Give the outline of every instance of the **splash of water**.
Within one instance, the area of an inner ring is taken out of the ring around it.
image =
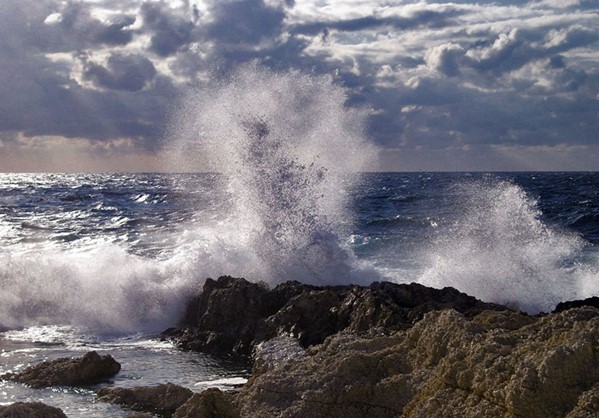
[[[493,183],[485,182],[462,185],[460,193],[463,197],[461,216],[455,223],[448,233],[439,238],[428,252],[429,262],[419,281],[423,284],[435,287],[452,286],[486,301],[510,305],[532,313],[552,310],[559,301],[583,297],[591,291],[588,285],[590,277],[589,272],[574,261],[586,244],[583,239],[573,234],[547,226],[540,218],[541,214],[534,199],[530,198],[520,187],[509,182],[502,181]]]
[[[0,329],[46,324],[83,326],[98,332],[126,332],[146,329],[158,331],[175,324],[188,296],[199,287],[205,278],[228,274],[274,283],[295,279],[307,282],[326,284],[368,281],[368,274],[355,267],[353,253],[343,245],[342,228],[352,221],[346,209],[349,188],[357,179],[356,173],[366,167],[373,154],[363,135],[363,112],[350,110],[344,106],[345,92],[328,77],[306,75],[295,72],[281,74],[248,65],[226,81],[217,82],[190,94],[179,114],[172,137],[180,154],[196,154],[210,163],[207,168],[221,173],[215,192],[223,212],[212,218],[199,210],[194,223],[176,226],[180,231],[178,245],[171,258],[163,259],[131,254],[124,244],[96,240],[86,241],[85,248],[69,248],[51,243],[36,243],[35,254],[23,248],[0,248]],[[11,232],[0,228],[2,235]]]
[[[48,245],[34,254],[5,251],[0,253],[0,282],[2,289],[0,296],[0,329],[12,329],[29,326],[53,324],[80,326],[103,333],[141,331],[159,331],[173,325],[173,320],[181,315],[185,299],[191,292],[192,284],[186,276],[180,274],[179,267],[171,262],[161,262],[129,254],[124,248],[110,243],[98,244],[89,249],[74,251]]]
[[[374,149],[363,139],[364,112],[345,108],[345,91],[329,77],[302,74],[298,72],[276,73],[250,64],[232,75],[230,79],[212,84],[191,95],[180,113],[184,117],[176,122],[180,130],[179,155],[201,155],[209,168],[220,171],[226,179],[226,191],[231,197],[233,207],[227,220],[216,230],[200,224],[195,231],[205,240],[218,233],[222,252],[229,254],[230,263],[217,273],[229,273],[236,259],[244,259],[244,276],[273,283],[294,279],[306,282],[325,284],[368,280],[366,272],[355,274],[352,253],[342,245],[339,236],[341,226],[350,222],[352,218],[346,209],[349,189],[358,178],[356,173],[366,168],[374,156]]]

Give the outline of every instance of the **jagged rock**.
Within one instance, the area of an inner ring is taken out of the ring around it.
[[[589,306],[599,308],[599,297],[591,297],[586,299],[580,300],[568,301],[559,303],[554,310],[553,313],[561,312],[565,310],[574,308],[578,307]]]
[[[574,408],[567,416],[566,418],[595,418],[599,416],[599,385],[595,385],[592,389],[582,394],[578,399],[577,405]]]
[[[97,391],[98,400],[111,403],[122,405],[134,410],[157,413],[168,416],[170,416],[180,407],[187,402],[193,394],[191,390],[171,383],[151,387],[117,388],[103,388]]]
[[[252,356],[253,360],[253,373],[259,375],[272,368],[279,367],[285,363],[292,360],[296,361],[307,356],[307,352],[299,343],[298,339],[288,336],[280,336],[264,342],[259,343],[255,348]]]
[[[40,402],[32,402],[26,403],[22,402],[18,402],[13,404],[4,406],[0,406],[0,418],[68,418],[61,409],[44,404]]]
[[[318,287],[294,282],[283,283],[271,290],[262,285],[248,282],[246,280],[224,276],[216,280],[208,279],[200,296],[194,299],[188,307],[184,327],[178,330],[170,330],[165,333],[166,337],[171,338],[182,348],[222,355],[232,354],[249,355],[257,343],[282,335],[294,335],[304,347],[322,343],[327,337],[343,330],[347,330],[359,333],[386,332],[408,328],[423,317],[424,313],[434,310],[451,308],[469,315],[474,315],[486,310],[508,309],[499,305],[485,303],[452,288],[434,289],[417,284],[374,283],[367,287],[351,285]]]
[[[388,335],[356,334],[347,330],[329,337],[322,345],[309,348],[306,356],[288,359],[277,366],[259,369],[237,396],[241,416],[282,417],[424,417],[559,417],[578,418],[599,416],[599,309],[585,307],[535,318],[514,312],[488,312],[472,317],[450,310],[431,312],[409,329],[396,331]]]
[[[93,350],[80,358],[62,358],[32,366],[19,373],[10,373],[0,376],[1,379],[10,380],[28,385],[34,388],[40,388],[52,386],[82,386],[96,384],[117,374],[120,370],[121,365],[109,355],[105,355],[101,356]]]
[[[232,395],[223,392],[215,388],[211,388],[200,393],[196,393],[191,396],[185,404],[178,408],[172,418],[239,418],[239,411],[233,402]]]

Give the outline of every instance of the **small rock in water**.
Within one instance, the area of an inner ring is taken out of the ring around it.
[[[10,405],[0,406],[0,418],[68,418],[61,409],[44,404],[40,402],[31,402],[27,403],[19,402]]]
[[[92,351],[79,358],[61,358],[51,361],[38,364],[30,367],[21,372],[4,374],[0,378],[4,380],[9,380],[24,384],[34,388],[40,388],[52,386],[83,386],[96,384],[117,374],[121,368],[120,364],[109,355],[100,356],[97,352]]]
[[[97,391],[98,396],[98,400],[125,406],[134,410],[158,413],[164,415],[170,416],[193,395],[192,391],[181,386],[169,383],[151,387],[117,388],[103,388]]]

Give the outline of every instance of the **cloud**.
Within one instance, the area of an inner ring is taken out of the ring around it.
[[[128,143],[119,149],[121,153],[156,152],[164,144],[170,110],[184,91],[210,77],[222,75],[251,60],[282,71],[289,69],[332,74],[347,88],[347,105],[371,108],[368,132],[372,140],[398,158],[394,168],[399,169],[411,159],[400,154],[419,156],[412,160],[430,168],[436,159],[444,169],[451,169],[451,160],[442,157],[444,151],[455,157],[455,169],[466,169],[470,160],[479,168],[494,161],[512,168],[523,164],[508,164],[516,154],[545,156],[573,163],[572,156],[585,157],[580,147],[597,148],[599,121],[599,5],[590,0],[480,0],[429,1],[331,0],[298,2],[270,0],[97,0],[91,1],[25,0],[0,3],[0,94],[4,99],[0,104],[0,138],[3,144],[23,144],[13,138],[78,138],[78,144],[89,144],[92,153],[106,143]],[[385,168],[394,166],[389,156]],[[477,151],[485,156],[472,158]],[[432,160],[426,163],[427,150]]]
[[[207,24],[204,30],[205,37],[215,42],[227,44],[259,44],[262,40],[275,38],[280,34],[285,13],[283,6],[274,6],[266,4],[263,0],[216,0],[211,3],[210,11],[214,21]]]
[[[145,2],[141,4],[140,12],[144,22],[144,29],[152,33],[151,37],[150,50],[163,58],[173,54],[192,41],[194,26],[193,19],[197,17],[197,9],[181,8],[172,8],[165,2]]]
[[[82,76],[88,80],[92,80],[96,86],[109,89],[130,91],[134,92],[142,89],[153,79],[157,72],[152,62],[148,59],[139,55],[125,55],[116,53],[112,55],[108,58],[106,67],[89,61],[85,62],[85,70]]]

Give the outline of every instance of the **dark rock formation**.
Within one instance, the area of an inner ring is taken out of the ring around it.
[[[396,331],[386,335],[367,335],[344,331],[327,338],[324,344],[308,348],[303,355],[296,355],[298,347],[282,340],[264,343],[256,352],[256,361],[262,365],[237,396],[236,401],[242,417],[363,417],[462,417],[466,418],[525,417],[529,418],[554,417],[578,418],[599,416],[599,309],[584,307],[535,318],[508,311],[488,311],[470,318],[453,310],[431,312],[409,329]],[[276,356],[277,347],[284,352]]]
[[[0,406],[0,418],[68,418],[61,409],[44,404],[40,402],[31,402],[29,403],[20,402],[5,406]]]
[[[294,335],[304,347],[322,343],[329,336],[344,330],[359,333],[388,332],[408,328],[421,319],[427,311],[451,308],[470,316],[486,310],[501,310],[506,308],[499,305],[485,303],[452,288],[434,289],[417,284],[374,283],[367,287],[351,285],[319,287],[293,282],[284,283],[270,290],[265,286],[226,276],[216,280],[208,279],[205,283],[202,293],[190,303],[182,329],[169,329],[164,335],[172,339],[182,348],[220,355],[227,354],[249,355],[257,343],[282,335]]]
[[[151,387],[117,388],[103,388],[97,391],[98,400],[121,405],[129,408],[135,410],[156,413],[166,416],[171,416],[180,407],[187,402],[193,394],[191,390],[171,383]]]
[[[113,359],[110,355],[105,355],[101,356],[93,350],[80,358],[61,358],[53,361],[41,363],[30,367],[19,373],[10,373],[0,376],[1,379],[10,380],[28,385],[34,388],[40,388],[52,386],[82,386],[96,384],[117,374],[120,370],[120,364]]]
[[[588,306],[599,308],[599,297],[591,297],[586,299],[562,302],[557,305],[553,312],[554,313],[565,311],[565,310],[579,307]]]

